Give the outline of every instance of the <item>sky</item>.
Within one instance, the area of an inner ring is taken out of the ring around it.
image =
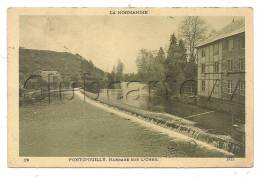
[[[166,49],[169,43],[170,35],[174,32],[178,37],[179,31],[179,27],[184,17],[148,16],[64,16],[66,15],[54,16],[20,16],[20,46],[25,48],[57,51],[64,52],[78,53],[86,59],[92,61],[96,67],[110,73],[114,65],[120,60],[124,63],[124,72],[128,73],[132,72],[136,72],[136,58],[140,49],[144,48],[148,50],[157,50],[161,47]],[[219,30],[228,24],[231,23],[234,17],[225,17],[202,17],[211,29]]]

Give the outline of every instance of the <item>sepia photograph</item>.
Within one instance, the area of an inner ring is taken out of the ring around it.
[[[252,44],[252,9],[247,8],[84,8],[10,8],[8,13],[8,162],[10,167],[249,167],[253,166],[253,98],[252,69],[253,65]]]

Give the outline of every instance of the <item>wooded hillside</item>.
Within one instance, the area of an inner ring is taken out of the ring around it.
[[[102,70],[94,66],[93,62],[85,59],[78,54],[73,54],[66,52],[60,52],[44,50],[40,50],[20,48],[19,51],[19,72],[20,82],[22,82],[36,71],[43,70],[58,71],[64,79],[71,80],[81,80],[81,74],[87,72],[91,74],[91,76],[99,78],[104,78],[105,74]]]

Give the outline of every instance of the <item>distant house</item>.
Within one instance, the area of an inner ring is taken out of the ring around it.
[[[200,96],[216,98],[244,103],[245,97],[245,30],[244,21],[235,22],[234,21],[222,30],[216,35],[202,42],[197,46],[198,68],[198,83],[197,87],[198,95]]]
[[[42,80],[47,83],[49,83],[51,88],[57,88],[59,84],[59,83],[61,80],[61,76],[59,72],[57,71],[41,70],[37,70],[39,71],[34,72],[34,75],[40,75]]]

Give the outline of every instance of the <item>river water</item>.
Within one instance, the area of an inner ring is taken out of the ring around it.
[[[121,157],[125,156],[134,157],[221,157],[225,154],[197,146],[194,143],[172,138],[165,134],[151,130],[129,120],[118,116],[112,113],[108,112],[84,102],[77,97],[75,98],[62,104],[53,102],[48,105],[40,105],[29,107],[20,107],[20,156],[89,156],[93,157],[100,156],[106,156]]]
[[[152,91],[151,89],[149,94],[148,85],[137,82],[123,82],[119,85],[121,85],[121,89],[102,89],[99,94],[99,99],[109,100],[120,103],[120,102],[131,106],[147,110],[155,111],[160,112],[164,112],[181,117],[186,118],[192,121],[196,122],[196,126],[209,132],[218,134],[223,135],[231,135],[231,131],[232,123],[231,114],[211,110],[197,106],[194,104],[188,104],[181,102],[176,99],[166,101],[162,101],[162,99],[153,97]],[[209,114],[202,114],[207,113]]]

